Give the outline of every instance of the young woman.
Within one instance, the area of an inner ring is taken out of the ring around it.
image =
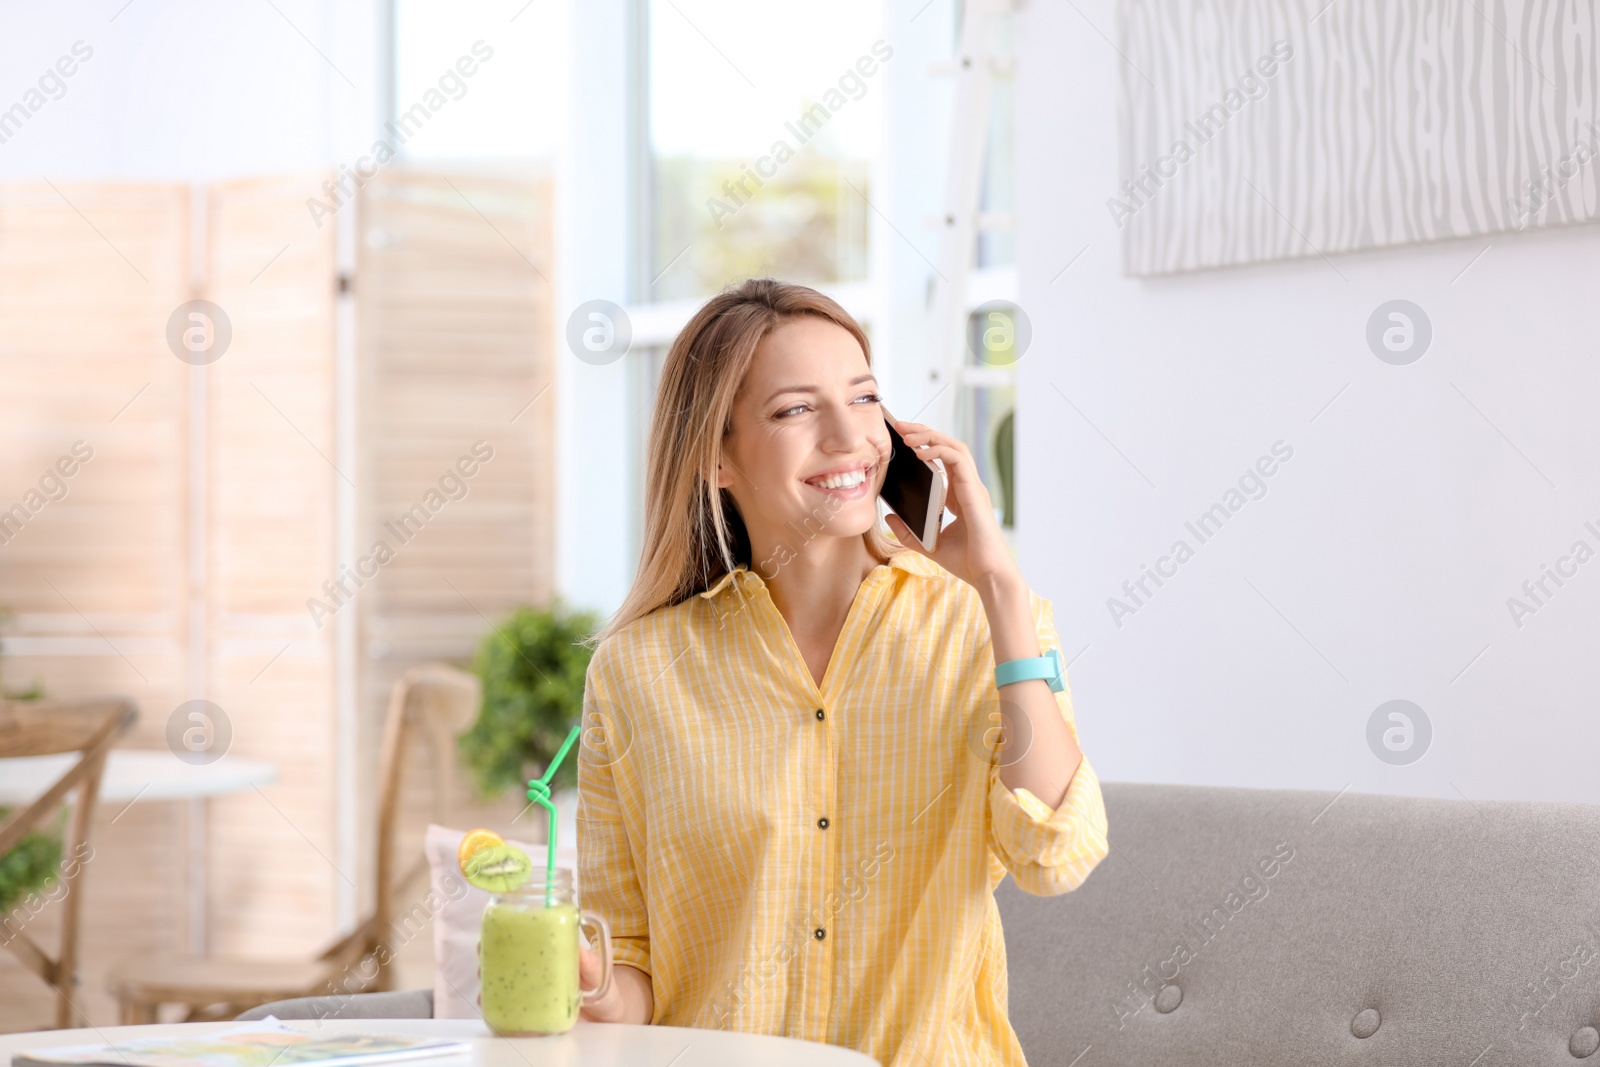
[[[954,517],[928,554],[896,515],[884,535],[875,506],[891,447],[864,332],[836,302],[809,288],[761,279],[713,297],[679,335],[667,357],[651,429],[643,557],[631,593],[602,633],[586,679],[584,741],[579,753],[578,881],[584,904],[609,919],[616,958],[610,995],[584,1011],[591,1020],[735,1029],[855,1047],[885,1065],[1025,1063],[1006,1015],[1006,959],[994,889],[1008,872],[1026,892],[1049,896],[1077,888],[1109,849],[1099,782],[1080,752],[1049,602],[1031,593],[1009,552],[966,445],[914,421],[895,424],[909,445],[944,463]],[[601,979],[598,956],[583,953],[584,986]]]

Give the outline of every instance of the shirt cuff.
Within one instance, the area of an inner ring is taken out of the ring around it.
[[[613,937],[612,942],[613,963],[632,967],[648,975],[652,975],[649,944],[646,938],[635,938]]]
[[[1049,896],[1076,888],[1109,852],[1106,816],[1098,778],[1087,757],[1083,757],[1060,805],[1053,810],[1026,788],[1011,789],[996,777],[991,790],[991,815],[996,853],[1024,891]]]
[[[1047,804],[1025,787],[1017,787],[1012,792],[1024,813],[1032,820],[1036,822],[1045,822],[1055,813]]]

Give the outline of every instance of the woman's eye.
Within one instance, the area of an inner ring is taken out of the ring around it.
[[[807,405],[801,404],[789,408],[780,410],[774,414],[774,418],[785,418],[792,414],[806,410]],[[882,398],[880,394],[874,393],[869,393],[857,398],[856,402],[881,403]]]

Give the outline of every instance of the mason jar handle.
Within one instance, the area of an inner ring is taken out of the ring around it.
[[[596,1002],[607,994],[611,988],[613,963],[611,935],[608,923],[603,916],[588,910],[581,910],[580,915],[580,928],[586,928],[591,925],[598,930],[602,972],[603,977],[600,986],[594,990],[581,990],[583,1004],[587,1005]],[[595,938],[591,934],[591,942]]]

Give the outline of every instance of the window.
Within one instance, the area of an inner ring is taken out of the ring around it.
[[[852,0],[819,0],[804,7],[776,7],[719,0],[651,0],[649,57],[650,215],[647,300],[662,301],[704,297],[744,277],[770,275],[813,285],[865,280],[868,263],[869,176],[880,133],[881,93],[873,83],[883,52],[880,6]]]
[[[1015,526],[1015,479],[1014,456],[1016,393],[1014,375],[1018,337],[1016,308],[998,301],[984,305],[968,316],[968,342],[957,411],[958,435],[969,444],[979,475],[989,490],[998,517],[1005,528]]]
[[[998,75],[993,82],[986,158],[984,164],[981,211],[990,216],[1007,220],[1014,218],[1014,106],[1015,82],[1011,76]],[[1015,264],[1015,231],[1008,221],[1004,226],[984,230],[980,233],[976,264],[981,269]],[[1013,59],[1012,38],[1013,20],[1008,17],[996,20],[994,43],[996,60],[1005,68]]]
[[[1013,55],[1011,17],[1001,17],[994,24],[993,52],[998,70],[993,80],[979,216],[989,222],[979,228],[972,288],[1005,294],[998,299],[983,299],[969,292],[969,302],[978,304],[967,320],[968,334],[957,402],[955,433],[968,443],[1003,527],[1012,530],[1016,521],[1015,443],[1016,393],[1015,368],[1031,337],[1024,313],[1015,306],[1014,159],[1013,148],[1014,80],[1006,74]]]

